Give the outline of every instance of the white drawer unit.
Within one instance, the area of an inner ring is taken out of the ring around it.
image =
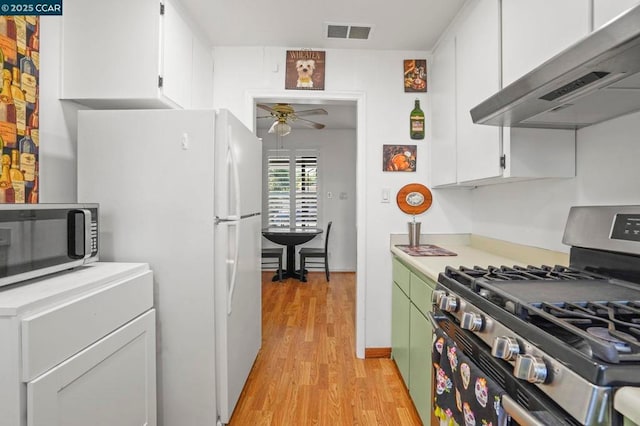
[[[139,426],[156,424],[155,310],[153,306],[153,274],[145,263],[97,263],[92,265],[57,274],[0,291],[0,378],[0,417],[2,426],[107,426],[116,425]]]

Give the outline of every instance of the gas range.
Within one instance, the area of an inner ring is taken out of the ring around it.
[[[624,386],[640,386],[640,206],[572,207],[562,241],[571,246],[570,266],[520,266],[448,267],[439,276],[437,289],[434,293],[434,303],[440,312],[452,319],[456,326],[482,341],[494,360],[509,364],[516,379],[533,385],[575,420],[572,424],[599,425],[622,424],[613,411],[613,396],[617,388]]]

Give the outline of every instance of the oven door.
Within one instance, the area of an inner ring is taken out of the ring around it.
[[[472,333],[459,327],[455,321],[445,313],[434,307],[434,311],[428,315],[435,329],[439,329],[456,343],[457,347],[470,359],[473,364],[472,368],[478,368],[485,375],[493,380],[503,390],[502,403],[503,410],[508,416],[507,425],[534,426],[563,425],[570,426],[577,426],[581,425],[560,408],[549,398],[538,390],[534,386],[516,379],[512,374],[513,367],[509,364],[492,356],[489,347]]]

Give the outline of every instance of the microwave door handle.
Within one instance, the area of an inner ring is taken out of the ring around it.
[[[502,405],[506,413],[521,426],[546,426],[537,419],[528,411],[522,407],[514,400],[505,393],[502,397]]]
[[[74,221],[67,224],[68,228],[69,245],[68,248],[70,256],[75,259],[85,259],[91,256],[92,249],[91,246],[91,224],[92,222],[91,211],[87,209],[78,209],[68,212],[74,217]],[[78,216],[82,216],[83,242],[82,253],[79,253],[76,245],[77,239],[76,239],[78,228],[76,220],[78,220]],[[70,228],[72,224],[74,228]]]
[[[92,242],[91,234],[91,230],[92,218],[91,211],[86,209],[80,209],[83,214],[84,222],[84,257],[85,259],[90,257],[92,252],[92,247],[91,240]]]

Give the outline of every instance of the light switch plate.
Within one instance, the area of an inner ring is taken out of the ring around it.
[[[390,189],[388,188],[383,188],[381,194],[381,203],[389,203],[390,201]]]

